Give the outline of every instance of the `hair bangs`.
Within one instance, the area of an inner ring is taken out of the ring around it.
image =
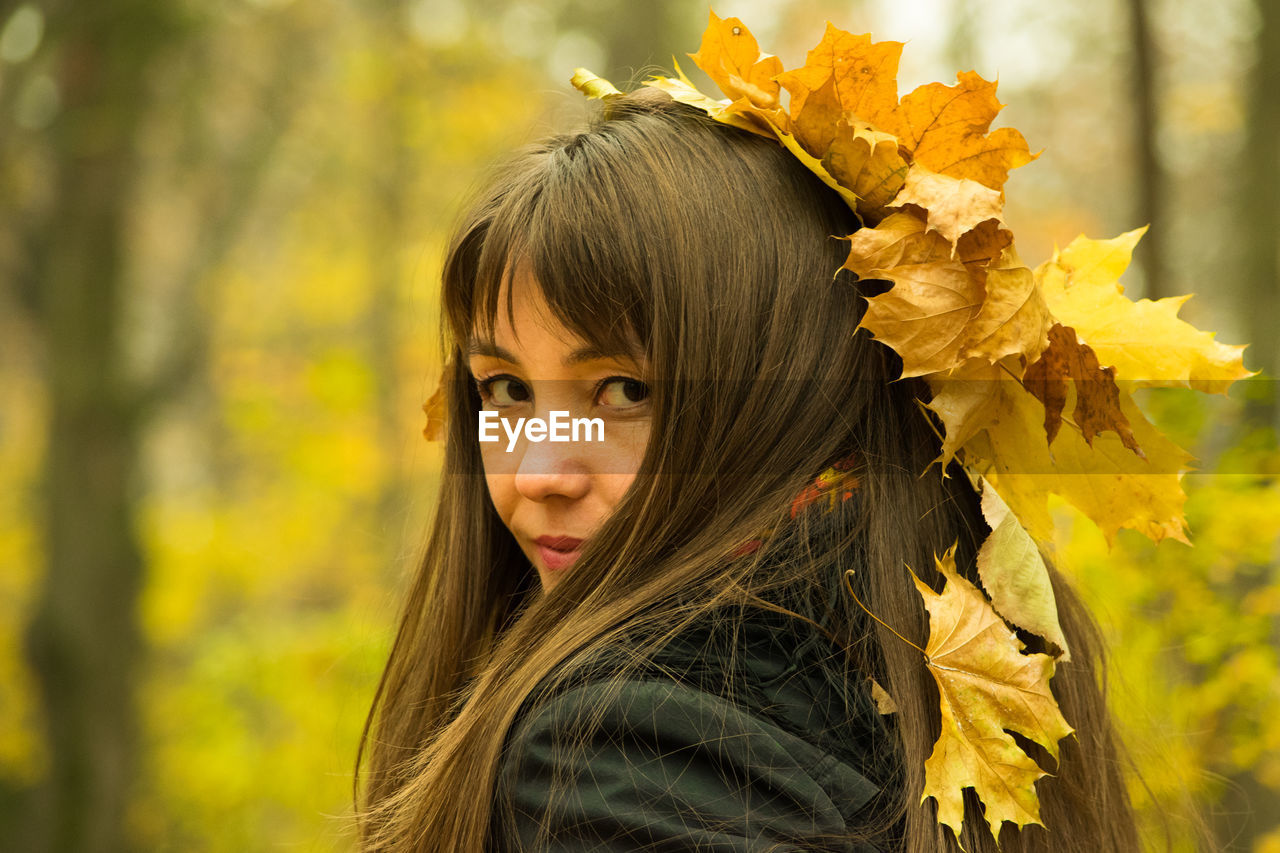
[[[445,273],[445,301],[452,333],[460,346],[477,331],[491,336],[499,311],[513,312],[512,282],[518,273],[527,272],[535,280],[554,318],[585,342],[603,352],[642,356],[650,334],[654,247],[663,245],[663,236],[641,228],[627,201],[636,197],[635,186],[647,181],[616,143],[595,132],[554,139],[522,174],[513,176],[482,207],[481,214],[455,246]]]

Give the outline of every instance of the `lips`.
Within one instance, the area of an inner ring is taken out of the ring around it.
[[[543,536],[533,540],[543,564],[548,570],[561,570],[567,568],[577,560],[585,540],[573,537],[563,536]]]

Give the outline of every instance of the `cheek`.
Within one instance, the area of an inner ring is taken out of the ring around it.
[[[640,424],[630,425],[628,433],[612,447],[609,462],[601,467],[606,473],[598,474],[595,479],[597,492],[607,513],[612,511],[622,499],[634,481],[645,455],[649,435],[648,422]]]
[[[602,522],[616,507],[628,490],[635,479],[635,473],[604,474],[596,476],[596,489],[599,496],[602,509],[597,523]]]
[[[515,485],[514,470],[507,470],[510,465],[509,459],[511,455],[500,450],[496,455],[489,452],[483,452],[482,457],[486,487],[494,507],[504,524],[509,527],[519,497]]]

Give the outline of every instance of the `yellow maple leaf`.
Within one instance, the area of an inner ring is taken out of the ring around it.
[[[860,202],[855,192],[845,185],[834,175],[828,170],[826,162],[811,155],[793,135],[775,127],[774,132],[779,141],[804,165],[829,187],[836,191],[845,201],[852,208],[856,211]]]
[[[622,95],[621,91],[616,88],[611,82],[595,74],[587,69],[579,67],[575,69],[570,79],[571,85],[588,97],[601,100]]]
[[[1070,658],[1069,649],[1058,619],[1056,600],[1048,570],[1038,546],[990,483],[980,478],[982,514],[992,531],[979,548],[976,562],[982,584],[997,612],[1009,622],[1047,640],[1061,650],[1060,659],[1067,662]]]
[[[1002,106],[995,96],[995,85],[974,72],[959,73],[955,87],[937,83],[921,86],[898,101],[896,77],[902,44],[898,42],[872,42],[870,35],[853,35],[829,24],[820,43],[807,54],[805,66],[781,74],[777,79],[790,94],[790,116],[795,135],[812,155],[822,158],[836,137],[838,120],[851,117],[896,137],[906,157],[934,172],[971,180],[998,191],[1003,187],[1010,170],[1035,159],[1020,132],[1009,127],[987,133]]]
[[[994,362],[1013,354],[1034,358],[1042,349],[1050,318],[1029,269],[1020,264],[1009,246],[990,258],[991,244],[963,241],[956,247],[911,212],[892,213],[874,228],[862,228],[849,237],[850,252],[845,266],[860,277],[892,281],[890,290],[870,298],[862,324],[880,341],[892,347],[903,359],[903,376],[920,376],[953,370],[973,358]]]
[[[1050,492],[1062,496],[1097,524],[1110,543],[1120,528],[1133,529],[1158,542],[1165,537],[1187,542],[1183,507],[1186,497],[1179,482],[1192,457],[1152,426],[1127,394],[1120,397],[1120,408],[1146,458],[1135,455],[1114,432],[1102,433],[1087,444],[1078,428],[1063,429],[1050,447],[1043,428],[1044,406],[1015,380],[990,382],[990,397],[982,406],[989,419],[963,446],[963,462],[973,471],[989,479],[1035,540],[1052,542],[1053,530],[1046,503]],[[934,399],[934,405],[949,392],[944,385]],[[1074,384],[1068,386],[1068,405],[1074,402]]]
[[[925,406],[936,414],[943,427],[941,453],[936,461],[944,468],[961,449],[998,417],[1000,401],[1004,398],[999,383],[1017,383],[1016,375],[1006,362],[1017,361],[1009,358],[995,364],[982,359],[970,359],[957,368],[943,375],[930,375],[927,380],[933,396]]]
[[[1080,236],[1034,272],[1055,319],[1074,328],[1080,340],[1094,350],[1101,364],[1115,367],[1119,381],[1136,386],[1175,386],[1225,394],[1234,381],[1254,375],[1242,366],[1243,347],[1220,344],[1211,333],[1200,330],[1176,316],[1189,296],[1132,302],[1118,280],[1128,265],[1133,248],[1145,231],[1143,227],[1109,240],[1093,240]]]
[[[654,77],[646,81],[645,85],[665,92],[676,101],[698,108],[717,120],[769,138],[774,138],[776,133],[772,125],[749,109],[749,102],[731,103],[726,100],[718,101],[700,92],[681,73],[678,78]],[[578,86],[589,97],[592,93]],[[575,72],[575,85],[578,74]],[[584,68],[577,72],[585,72]]]
[[[963,790],[972,787],[984,805],[984,819],[995,837],[1006,820],[1018,827],[1041,823],[1035,781],[1048,774],[1007,733],[1013,730],[1042,746],[1057,761],[1059,740],[1072,732],[1048,686],[1054,671],[1054,658],[1043,654],[1022,654],[1023,644],[994,611],[981,592],[955,571],[954,547],[935,562],[946,583],[940,595],[912,574],[929,614],[929,638],[924,651],[928,668],[938,686],[942,719],[941,732],[925,765],[925,784],[922,799],[935,798],[939,821],[959,836],[964,815]]]
[[[1191,456],[1150,425],[1127,391],[1137,385],[1173,385],[1223,393],[1232,381],[1251,375],[1242,365],[1242,348],[1224,345],[1175,316],[1184,299],[1129,301],[1118,281],[1142,232],[1138,229],[1108,241],[1079,238],[1036,270],[1036,280],[1057,323],[1051,332],[1052,343],[1037,361],[1004,358],[998,365],[981,359],[968,360],[947,372],[927,375],[933,396],[927,406],[942,423],[942,463],[957,455],[973,471],[988,476],[1036,541],[1052,541],[1052,526],[1045,499],[1050,492],[1061,495],[1099,525],[1110,542],[1120,528],[1132,528],[1157,541],[1167,537],[1186,542],[1181,480]],[[962,237],[962,243],[990,226],[986,223]]]
[[[675,100],[700,109],[717,120],[769,138],[775,139],[785,147],[805,166],[845,200],[850,207],[856,209],[859,200],[855,193],[830,172],[824,162],[811,155],[787,129],[786,113],[779,109],[759,109],[744,97],[732,103],[727,100],[718,101],[703,94],[692,85],[678,68],[679,78],[651,77],[644,85],[664,91]],[[579,74],[575,73],[574,84],[587,95],[592,94],[578,84]],[[595,78],[583,69],[578,70]]]
[[[990,480],[1018,519],[1036,541],[1047,543],[1053,540],[1053,524],[1046,505],[1050,492],[1063,497],[1098,525],[1110,542],[1120,528],[1134,529],[1157,541],[1167,537],[1186,542],[1181,476],[1189,469],[1190,455],[1153,427],[1127,393],[1120,393],[1118,415],[1130,426],[1132,441],[1144,451],[1144,456],[1135,455],[1118,433],[1107,431],[1087,441],[1078,425],[1066,420],[1051,446],[1044,427],[1045,406],[1024,386],[1016,370],[1017,359],[1007,359],[995,365],[973,359],[951,373],[927,376],[933,397],[926,405],[943,425],[941,461],[944,465],[955,455],[971,471]],[[1072,382],[1065,387],[1064,409],[1076,406],[1076,384]]]

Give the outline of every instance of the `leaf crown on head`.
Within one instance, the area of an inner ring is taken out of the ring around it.
[[[896,76],[902,44],[828,28],[802,67],[786,71],[778,57],[763,53],[742,21],[712,14],[698,52],[689,55],[726,96],[721,100],[700,93],[676,65],[677,77],[652,77],[644,83],[731,126],[777,141],[848,203],[864,226],[851,235],[845,268],[862,278],[888,281],[890,289],[869,298],[861,327],[901,356],[904,377],[922,377],[932,391],[927,407],[942,439],[939,463],[959,462],[981,490],[983,513],[992,531],[978,553],[982,591],[957,574],[951,551],[936,561],[947,584],[940,595],[916,579],[930,617],[930,639],[921,652],[939,687],[943,728],[925,768],[924,800],[936,799],[939,820],[959,836],[964,813],[963,789],[972,786],[985,806],[983,817],[994,836],[1005,821],[1041,824],[1035,782],[1046,773],[1007,733],[1016,730],[1057,756],[1059,739],[1072,733],[1048,687],[1056,662],[1070,660],[1044,559],[1054,537],[1047,497],[1056,493],[1097,524],[1110,542],[1123,527],[1153,538],[1187,541],[1181,482],[1192,457],[1151,425],[1130,396],[1134,387],[1175,386],[1220,393],[1249,373],[1242,365],[1242,347],[1224,345],[1176,316],[1187,297],[1132,301],[1119,281],[1144,228],[1105,241],[1079,237],[1033,270],[1021,263],[1003,213],[1008,172],[1036,159],[1019,130],[989,127],[1001,108],[995,85],[972,71],[958,73],[956,84],[927,83],[899,99]],[[623,94],[607,81],[580,67],[571,82],[587,96],[609,100]],[[1027,654],[1009,624],[1042,637],[1053,654]]]

